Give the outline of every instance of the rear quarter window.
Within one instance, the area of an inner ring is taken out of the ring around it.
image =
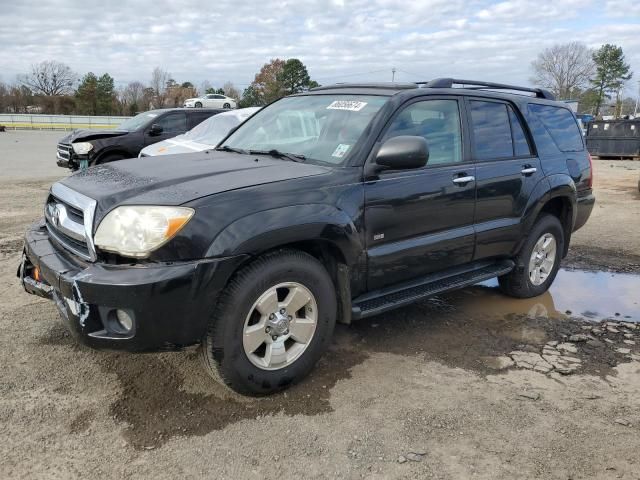
[[[584,146],[582,136],[576,120],[574,116],[568,109],[549,105],[533,104],[529,104],[528,108],[531,114],[535,116],[542,124],[560,151],[565,152],[572,152],[584,150]]]

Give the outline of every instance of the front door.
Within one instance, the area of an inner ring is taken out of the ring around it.
[[[145,130],[145,138],[144,140],[145,146],[185,133],[187,130],[187,120],[184,112],[171,112],[159,117],[152,124],[153,125],[159,125],[162,129],[161,133],[152,135],[150,135],[150,131],[151,125]]]
[[[462,106],[456,98],[429,97],[429,100],[419,99],[402,108],[394,117],[381,139],[381,143],[395,136],[406,135],[423,136],[427,141],[430,154],[425,168],[410,170],[382,170],[365,182],[365,222],[368,257],[368,289],[372,290],[472,261],[474,246],[475,166],[469,160],[463,137]]]

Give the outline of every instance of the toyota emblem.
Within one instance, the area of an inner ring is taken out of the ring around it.
[[[51,211],[51,220],[54,226],[58,227],[59,226],[60,218],[60,208],[58,204],[56,204],[52,206]]]

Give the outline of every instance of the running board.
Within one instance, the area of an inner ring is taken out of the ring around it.
[[[455,270],[445,273],[429,275],[420,281],[370,293],[353,300],[352,319],[358,319],[376,315],[438,294],[468,286],[508,273],[516,266],[512,260],[504,260],[499,262],[479,265],[475,268],[464,270]]]

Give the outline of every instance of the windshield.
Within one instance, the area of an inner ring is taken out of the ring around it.
[[[211,117],[202,122],[181,137],[183,139],[193,141],[199,143],[215,146],[228,134],[230,130],[240,124],[260,108],[257,107],[235,110],[218,114]]]
[[[269,151],[274,150],[301,156],[311,163],[315,161],[337,165],[343,165],[365,129],[388,98],[381,96],[330,94],[332,95],[311,95],[284,98],[258,112],[227,139],[222,146],[245,150]]]
[[[147,112],[141,113],[131,118],[126,120],[117,127],[117,130],[132,131],[138,130],[140,128],[145,125],[150,121],[158,116],[157,112],[151,111]]]

